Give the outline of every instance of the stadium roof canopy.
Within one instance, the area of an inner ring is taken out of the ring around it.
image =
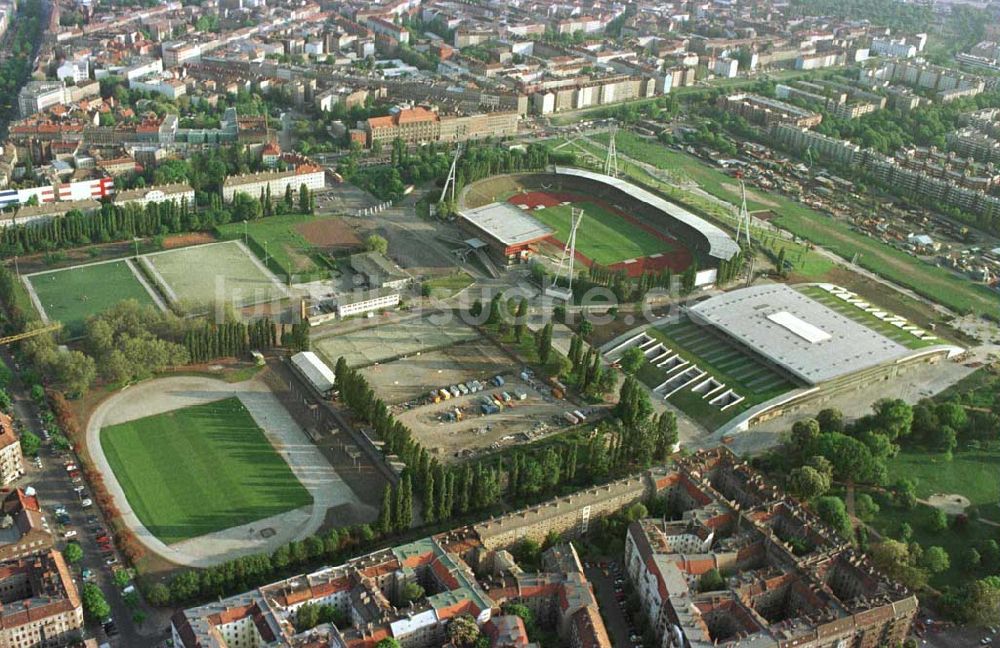
[[[480,230],[508,247],[526,244],[540,240],[553,234],[553,230],[542,223],[518,207],[504,202],[495,202],[476,208],[462,211],[461,216]]]
[[[771,284],[735,290],[706,300],[688,308],[687,312],[692,321],[710,324],[809,384],[818,384],[882,364],[896,361],[918,353],[837,312],[784,284]]]
[[[718,259],[729,260],[741,250],[734,240],[720,228],[681,207],[635,185],[610,176],[572,167],[554,167],[557,174],[576,176],[611,186],[689,226],[699,232],[707,239],[709,247],[708,255]]]

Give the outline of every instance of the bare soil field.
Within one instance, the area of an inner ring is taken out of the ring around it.
[[[485,340],[474,340],[433,351],[416,354],[385,364],[373,365],[363,369],[362,373],[382,399],[391,405],[397,405],[427,396],[431,389],[438,389],[476,379],[482,382],[498,374],[512,374],[514,369],[511,359],[493,343]]]
[[[205,232],[194,232],[190,233],[173,235],[164,238],[163,243],[163,249],[172,249],[214,242],[215,238],[212,234]]]
[[[360,239],[350,227],[342,220],[338,218],[327,218],[299,224],[294,228],[312,245],[332,252],[343,251],[358,248],[363,244]]]

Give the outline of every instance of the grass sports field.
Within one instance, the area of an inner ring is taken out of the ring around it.
[[[163,542],[169,544],[247,523],[311,504],[312,498],[276,451],[238,398],[234,397],[105,427],[100,433],[101,446],[131,506],[142,523]]]
[[[35,274],[27,277],[49,319],[61,322],[70,337],[78,337],[83,334],[86,319],[103,311],[126,299],[133,299],[144,305],[153,305],[153,300],[124,260],[115,261]]]
[[[568,242],[571,226],[571,211],[572,207],[581,208],[586,212],[577,234],[576,250],[591,260],[601,265],[608,266],[623,261],[647,256],[665,251],[670,248],[664,241],[627,221],[617,214],[593,203],[582,202],[571,205],[561,205],[530,211],[531,215],[555,230],[555,237],[562,242]]]
[[[772,222],[780,227],[825,248],[848,260],[857,257],[859,265],[958,312],[996,313],[1000,298],[986,287],[972,283],[947,269],[931,265],[865,235],[852,230],[848,223],[831,218],[783,195],[754,189],[748,196],[748,206],[750,210],[769,209],[776,215]],[[737,205],[740,199],[738,184],[730,177],[695,157],[627,132],[619,132],[615,141],[619,153],[696,182],[703,190],[723,200]],[[682,188],[657,180],[628,160],[619,162],[619,169],[637,180],[658,189],[693,209],[724,219],[731,215],[718,213],[718,207]],[[592,146],[594,154],[602,160],[606,149]],[[607,143],[607,135],[593,136],[596,142]]]
[[[794,388],[795,384],[780,374],[729,344],[706,332],[705,328],[687,320],[648,330],[648,334],[658,339],[684,359],[697,365],[740,395],[745,398],[742,402],[723,411],[719,408],[709,404],[699,395],[687,390],[682,390],[669,397],[669,401],[696,420],[711,429],[717,428],[751,406],[764,402]],[[638,376],[650,387],[657,387],[663,380],[664,371],[646,363]]]
[[[231,223],[217,228],[220,237],[229,240],[243,240],[245,233],[250,248],[263,260],[266,251],[268,269],[283,278],[290,274],[299,275],[303,280],[323,273],[329,269],[320,256],[321,252],[338,253],[359,247],[361,243],[349,228],[339,218],[331,216],[293,215],[283,215],[270,217],[246,223]]]
[[[240,307],[288,297],[288,293],[270,272],[266,272],[241,244],[236,241],[218,243],[184,248],[143,256],[142,261],[170,300],[187,312],[203,312],[211,307],[219,297]]]

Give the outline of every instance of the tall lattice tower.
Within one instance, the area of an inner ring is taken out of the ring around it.
[[[618,177],[618,162],[616,146],[616,140],[617,124],[612,124],[609,130],[609,141],[607,153],[604,165],[604,174],[616,178]]]
[[[570,301],[572,297],[572,284],[574,276],[575,248],[576,236],[584,214],[584,209],[571,208],[571,228],[567,243],[563,250],[554,276],[551,285],[546,288],[545,294],[566,301]],[[567,288],[560,287],[558,283],[563,274],[564,269],[567,271]]]
[[[444,201],[446,197],[449,197],[449,188],[450,190],[450,197],[453,202],[455,198],[456,172],[458,159],[460,158],[462,151],[462,146],[460,142],[456,147],[454,157],[440,197],[439,202]]]

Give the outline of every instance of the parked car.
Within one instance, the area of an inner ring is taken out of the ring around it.
[[[88,498],[81,501],[81,505],[83,508],[87,508],[92,507],[93,503],[91,499]]]
[[[65,532],[64,531],[63,537],[66,539],[73,538],[77,536],[77,531],[73,530],[69,530]]]

